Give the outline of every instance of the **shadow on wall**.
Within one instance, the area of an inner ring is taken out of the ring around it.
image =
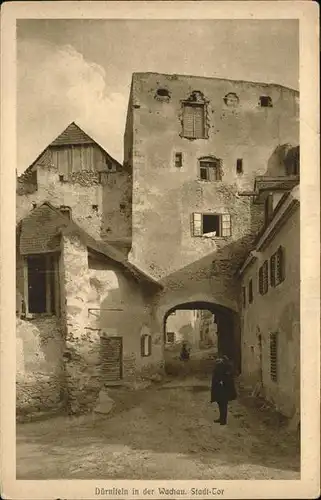
[[[272,177],[285,176],[295,174],[296,167],[294,166],[299,165],[299,146],[295,146],[295,147],[288,143],[284,144],[276,147],[269,159],[266,171],[263,175]]]

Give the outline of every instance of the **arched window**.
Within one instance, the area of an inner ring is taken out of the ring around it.
[[[191,139],[199,139],[206,138],[206,103],[202,93],[198,91],[194,91],[187,100],[182,102],[182,136]]]
[[[222,176],[221,169],[221,160],[217,158],[209,156],[210,157],[204,157],[199,159],[199,179],[206,181],[220,181]]]

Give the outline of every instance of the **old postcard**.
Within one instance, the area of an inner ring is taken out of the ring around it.
[[[1,130],[1,397],[1,495],[9,499],[116,499],[318,498],[320,483],[319,339],[320,297],[320,247],[318,9],[314,2],[15,2],[2,5]]]

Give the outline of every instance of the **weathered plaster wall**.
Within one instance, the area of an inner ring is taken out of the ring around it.
[[[284,173],[284,166],[275,160],[275,150],[278,145],[286,143],[297,144],[299,131],[298,114],[298,93],[279,86],[204,78],[146,73],[134,74],[128,115],[127,128],[133,127],[133,134],[127,129],[125,133],[125,153],[132,151],[133,175],[133,247],[130,257],[138,266],[157,277],[162,277],[216,250],[220,247],[241,240],[248,234],[256,231],[261,222],[260,215],[251,207],[249,198],[238,198],[237,191],[252,190],[254,176],[270,170],[269,163],[273,156],[273,172]],[[189,140],[181,136],[181,100],[186,99],[193,90],[201,91],[209,102],[207,118],[209,129],[209,139]],[[191,236],[191,213],[196,212],[224,213],[231,212],[232,234],[230,238],[211,239]],[[198,180],[198,158],[212,154],[223,161],[223,181],[210,182]],[[228,92],[235,92],[240,99],[238,108],[227,108],[223,99]],[[257,104],[261,94],[271,96],[273,101],[273,108],[262,108]],[[170,92],[170,99],[162,101],[154,98],[157,88],[167,88]],[[175,167],[174,158],[175,151],[183,153],[183,164],[181,168]],[[236,161],[239,157],[243,159],[244,174],[236,174]]]
[[[64,342],[59,320],[55,316],[49,317],[39,315],[36,319],[25,321],[27,320],[17,319],[16,328],[16,344],[17,348],[16,363],[16,406],[18,415],[34,412],[55,409],[63,404],[64,392],[64,373],[62,359],[62,354],[64,350]]]
[[[113,262],[92,256],[88,261],[88,251],[76,236],[68,235],[63,238],[63,259],[66,302],[66,322],[67,326],[66,339],[67,354],[65,363],[68,380],[69,408],[72,412],[93,407],[105,382],[101,370],[101,336],[121,336],[123,340],[123,377],[125,381],[148,372],[160,370],[162,366],[162,347],[160,334],[155,330],[148,299],[144,295],[143,288]],[[141,358],[141,335],[146,333],[152,334],[152,349],[151,356]]]
[[[254,387],[259,380],[260,375],[260,355],[258,335],[262,335],[262,364],[264,392],[268,398],[276,404],[280,411],[287,415],[291,416],[295,409],[299,409],[300,365],[300,256],[299,234],[300,218],[298,209],[280,230],[266,250],[264,250],[257,261],[247,269],[243,279],[243,285],[247,286],[251,277],[253,281],[253,303],[246,305],[242,312],[242,376],[246,382]],[[269,259],[281,244],[285,250],[285,280],[275,288],[270,286],[266,295],[260,295],[258,289],[258,270],[264,260]],[[278,382],[272,382],[270,375],[270,358],[269,335],[273,332],[278,332]]]
[[[24,191],[20,187],[17,194],[17,207],[16,214],[17,222],[24,218],[33,208],[34,204],[39,205],[48,200],[58,209],[62,204],[71,208],[73,220],[94,237],[109,240],[120,240],[131,237],[131,177],[128,172],[116,170],[110,173],[104,173],[100,177],[98,171],[82,171],[71,174],[69,180],[61,182],[59,178],[59,171],[55,166],[45,165],[38,165],[36,174],[37,182],[37,190],[31,189],[34,185],[30,187],[28,178],[24,183]]]

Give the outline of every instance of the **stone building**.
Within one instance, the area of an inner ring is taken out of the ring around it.
[[[299,143],[299,95],[297,91],[278,85],[189,76],[152,73],[134,73],[132,79],[124,141],[124,160],[133,177],[132,214],[132,247],[129,257],[133,263],[160,281],[164,285],[158,296],[157,319],[161,326],[175,309],[205,309],[214,314],[217,330],[218,350],[226,353],[234,360],[237,370],[241,371],[240,286],[236,273],[264,224],[264,210],[261,205],[253,203],[253,197],[248,195],[257,177],[295,177],[295,164],[292,160]]]
[[[39,158],[17,181],[17,231],[16,246],[17,320],[17,413],[63,406],[74,412],[94,407],[100,391],[106,384],[125,382],[162,369],[162,341],[153,319],[153,298],[161,286],[130,263],[126,256],[130,239],[130,206],[120,209],[120,203],[129,199],[129,181],[117,163],[73,123]],[[110,240],[118,247],[112,246]]]
[[[280,412],[290,417],[301,408],[299,395],[300,387],[300,212],[298,179],[274,178],[260,178],[255,182],[254,203],[265,203],[265,223],[255,242],[253,249],[246,258],[239,271],[242,287],[241,337],[242,341],[242,377],[246,385],[261,393],[276,406]]]
[[[113,158],[96,142],[74,123],[71,123],[38,157],[33,164],[26,169],[24,173],[17,178],[17,205],[16,210],[17,222],[27,215],[34,207],[46,201],[50,201],[54,206],[61,209],[92,236],[105,241],[119,248],[126,255],[131,247],[131,207],[132,185],[131,172]]]
[[[287,145],[297,146],[299,139],[299,123],[298,92],[278,85],[189,76],[152,73],[133,73],[124,140],[124,161],[133,172],[132,226],[133,243],[130,258],[142,269],[158,278],[163,278],[208,255],[226,248],[226,257],[230,263],[233,256],[246,251],[252,236],[258,232],[262,223],[262,211],[252,204],[250,199],[238,196],[239,192],[251,189],[256,175],[282,175],[286,169],[283,156]]]

